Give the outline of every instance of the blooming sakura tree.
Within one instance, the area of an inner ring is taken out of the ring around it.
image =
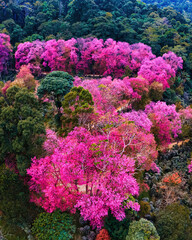
[[[15,54],[16,64],[16,69],[21,69],[19,68],[23,65],[28,65],[33,74],[35,74],[40,75],[41,71],[41,55],[44,51],[45,42],[42,42],[38,40],[37,40],[33,42],[28,42],[20,43]]]
[[[85,39],[79,38],[81,39],[77,39],[77,42],[80,55],[80,58],[76,67],[77,72],[79,72],[85,74],[101,74],[99,73],[101,72],[96,69],[94,69],[94,61],[97,60],[98,56],[101,54],[103,46],[103,41],[102,39],[98,40],[97,38],[89,38]],[[100,66],[100,71],[103,67],[104,66]],[[95,71],[97,72],[94,72]]]
[[[174,79],[176,75],[176,73],[175,69],[171,67],[171,65],[166,62],[162,57],[159,57],[152,60],[147,60],[142,64],[140,69],[138,73],[139,76],[141,76],[149,81],[150,84],[156,81],[157,82],[162,83],[164,89],[168,88],[174,83]]]
[[[12,82],[10,86],[12,86],[16,85],[20,87],[25,87],[29,89],[30,90],[34,90],[36,85],[36,83],[34,77],[31,72],[29,68],[29,65],[25,65],[21,66],[19,73],[16,75],[16,79]]]
[[[171,142],[172,138],[174,138],[178,137],[178,134],[181,133],[181,125],[180,114],[176,112],[176,106],[174,105],[167,105],[165,104],[167,103],[158,101],[157,103],[152,102],[146,106],[145,111],[145,112],[149,117],[151,121],[153,124],[151,130],[154,134],[156,138],[157,143],[161,145],[165,146]]]
[[[139,70],[139,69],[145,60],[151,60],[155,58],[156,57],[152,52],[151,47],[148,46],[142,43],[138,43],[130,45],[131,51],[131,57],[130,66],[129,64],[130,69],[135,70]]]
[[[182,58],[177,56],[175,53],[169,51],[168,53],[163,54],[162,58],[176,71],[179,69],[182,69],[183,67],[183,62]]]
[[[11,57],[12,48],[10,42],[10,37],[7,35],[3,33],[0,33],[0,54],[1,52],[0,57],[0,76],[3,72],[6,73],[7,71],[8,63]]]
[[[42,53],[41,57],[43,61],[43,66],[45,67],[49,67],[51,71],[64,71],[70,73],[74,73],[75,71],[75,66],[77,63],[78,58],[77,53],[77,49],[74,45],[78,43],[77,42],[74,38],[71,39],[67,41],[61,40],[56,41],[55,39],[47,41],[45,44],[44,48],[44,52]]]
[[[131,110],[133,111],[122,114],[122,117],[125,118],[130,121],[134,121],[134,122],[137,126],[143,128],[141,129],[145,129],[148,132],[150,132],[152,125],[152,123],[145,112],[140,110],[140,111]]]
[[[44,148],[47,154],[51,154],[55,151],[53,150],[58,147],[60,142],[62,139],[61,137],[57,136],[57,135],[54,131],[50,129],[46,129],[46,140],[43,145]]]
[[[191,162],[188,166],[189,172],[190,174],[192,171],[192,160]]]
[[[103,218],[108,215],[109,208],[118,221],[125,218],[125,209],[129,208],[138,211],[140,206],[135,202],[129,202],[129,194],[137,196],[139,191],[137,182],[133,175],[135,170],[135,160],[127,156],[123,153],[118,153],[110,143],[113,139],[108,139],[103,135],[94,136],[84,128],[77,128],[65,138],[60,141],[58,147],[54,150],[53,154],[40,159],[33,158],[31,168],[27,171],[31,178],[30,189],[37,193],[33,195],[32,200],[43,207],[46,211],[51,212],[58,208],[64,211],[69,210],[73,213],[77,207],[85,220],[89,220],[92,226],[100,228],[103,224]]]
[[[124,153],[128,156],[132,158],[136,161],[136,165],[135,166],[137,170],[137,171],[141,171],[146,170],[155,169],[155,162],[154,162],[156,159],[158,154],[156,148],[156,143],[153,134],[149,133],[146,133],[143,129],[139,129],[134,123],[130,123],[130,122],[127,123],[125,118],[122,118],[118,125],[109,132],[108,138],[111,139],[111,143],[114,149],[116,149],[116,152]]]
[[[137,99],[141,99],[141,95],[148,91],[147,86],[146,80],[145,79],[139,80],[141,79],[124,78],[123,80],[119,79],[114,79],[113,82],[111,77],[105,77],[107,78],[98,79],[94,79],[87,81],[86,80],[82,81],[78,78],[75,79],[74,85],[77,86],[81,86],[89,91],[92,95],[96,110],[98,112],[102,115],[108,112],[115,113],[120,106],[126,106],[127,108],[131,108],[131,103],[137,100]]]
[[[42,42],[37,40],[31,43],[27,42],[19,44],[18,48],[15,54],[16,62],[16,68],[18,69],[23,65],[29,65],[33,73],[40,74],[42,70],[47,72],[52,71],[66,71],[72,74],[86,75],[95,74],[103,76],[122,77],[128,69],[137,75],[138,70],[140,75],[148,80],[150,84],[155,81],[162,83],[165,88],[170,86],[170,78],[174,78],[177,70],[182,67],[182,59],[171,52],[163,55],[163,57],[156,57],[152,52],[150,47],[142,43],[139,43],[130,45],[125,42],[117,42],[112,39],[108,39],[104,42],[102,39],[92,38],[81,39],[83,38],[75,39],[73,38],[67,41],[63,40],[58,40],[53,39],[46,42]]]
[[[183,109],[180,110],[179,113],[182,124],[182,137],[187,138],[185,139],[190,139],[192,135],[192,109],[189,105],[187,108]]]

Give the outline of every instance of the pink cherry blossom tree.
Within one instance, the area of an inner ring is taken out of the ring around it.
[[[136,202],[129,203],[129,195],[137,196],[139,192],[139,187],[137,182],[133,175],[135,170],[135,160],[125,155],[124,151],[118,152],[113,143],[112,134],[109,140],[105,135],[93,135],[84,128],[77,128],[64,139],[60,139],[59,143],[52,154],[40,159],[33,158],[31,168],[26,172],[31,176],[30,189],[34,192],[32,200],[44,208],[46,211],[51,212],[58,208],[64,211],[69,210],[74,213],[77,207],[85,220],[89,220],[92,226],[102,228],[104,217],[108,215],[109,208],[118,221],[125,218],[125,209],[130,208],[139,211],[139,206]]]
[[[7,73],[9,60],[11,59],[12,45],[11,47],[10,41],[10,37],[7,35],[3,33],[0,33],[0,77],[2,73]]]
[[[164,102],[162,102],[158,101],[157,103],[153,102],[152,102],[146,106],[145,111],[145,112],[149,117],[152,123],[153,123],[152,127],[152,131],[156,137],[158,144],[165,146],[171,142],[173,138],[177,138],[179,136],[177,135],[181,133],[182,122],[181,124],[180,114],[176,112],[176,106],[174,105],[168,105]]]

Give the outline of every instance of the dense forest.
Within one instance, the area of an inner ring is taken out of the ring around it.
[[[123,0],[50,0],[44,1],[0,0],[0,240],[150,240],[192,240],[192,60],[192,27],[190,7],[190,1],[178,2]]]
[[[169,1],[163,0],[144,0],[143,2],[147,3],[148,4],[156,4],[157,6],[162,8],[167,7],[169,6],[174,8],[177,11],[183,14],[185,18],[190,19],[192,19],[192,1],[190,0],[173,0]]]

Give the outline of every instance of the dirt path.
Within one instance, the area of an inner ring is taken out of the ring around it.
[[[190,141],[190,139],[187,139],[187,140],[176,142],[175,142],[171,144],[169,144],[168,148],[171,149],[172,149],[174,145],[176,145],[180,146],[184,143],[186,143]]]

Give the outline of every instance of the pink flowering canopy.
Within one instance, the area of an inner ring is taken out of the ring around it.
[[[21,69],[19,68],[23,65],[28,65],[33,74],[40,75],[41,71],[41,55],[44,51],[45,42],[42,42],[38,40],[31,42],[27,42],[21,43],[19,44],[17,50],[15,54],[16,64],[16,69]]]
[[[134,101],[141,99],[142,95],[148,93],[149,84],[147,80],[142,78],[129,78],[127,77],[122,80],[120,79],[116,79],[112,80],[112,77],[109,77],[98,79],[82,80],[76,76],[74,83],[75,86],[81,86],[89,91],[92,95],[96,110],[98,112],[102,115],[108,112],[114,113],[123,106],[126,106],[127,108],[131,108]]]
[[[11,57],[12,47],[10,43],[10,37],[7,35],[3,33],[0,33],[0,76],[2,72],[7,73],[8,67],[8,63]]]
[[[80,209],[80,212],[84,219],[90,221],[93,227],[101,228],[103,224],[103,218],[108,215],[109,208],[118,221],[125,218],[125,209],[131,208],[138,211],[139,207],[138,203],[129,203],[129,195],[137,196],[139,192],[139,187],[137,182],[133,175],[135,170],[135,160],[122,153],[117,152],[117,149],[110,142],[114,143],[114,139],[108,139],[103,135],[93,135],[84,128],[77,128],[64,139],[60,139],[58,144],[53,153],[43,158],[38,159],[33,158],[31,168],[26,171],[31,177],[30,190],[37,193],[33,195],[32,200],[43,207],[46,211],[51,212],[58,208],[64,211],[69,210],[74,213],[76,208]],[[55,136],[50,132],[47,133],[52,135],[55,140]]]
[[[165,146],[171,142],[172,138],[176,138],[181,132],[182,122],[181,124],[180,114],[176,112],[176,106],[174,105],[168,105],[164,102],[162,102],[158,101],[157,103],[153,102],[152,102],[146,106],[145,111],[145,112],[149,117],[152,123],[153,123],[152,127],[157,133],[159,141],[160,144]]]
[[[43,65],[44,67],[48,66],[49,67],[51,71],[64,71],[69,73],[73,73],[75,66],[77,63],[77,48],[74,46],[78,43],[75,39],[71,39],[67,41],[63,40],[59,40],[57,41],[54,39],[46,42],[45,41],[44,51],[41,56],[41,57],[43,61]]]
[[[176,72],[171,66],[171,65],[166,62],[162,57],[159,57],[152,60],[146,60],[141,67],[138,73],[139,76],[141,76],[149,81],[150,84],[156,81],[163,84],[163,88],[165,89],[170,87],[174,82],[174,80],[171,80],[176,76]]]
[[[134,122],[137,126],[142,128],[146,130],[148,132],[150,132],[152,125],[152,123],[145,112],[140,110],[140,111],[131,110],[133,111],[122,114],[122,118],[123,117],[130,121],[134,121]]]
[[[23,65],[28,65],[29,63],[32,72],[39,75],[43,71],[47,72],[54,71],[65,71],[71,74],[84,75],[89,75],[89,74],[105,76],[111,75],[113,77],[119,78],[125,75],[127,68],[134,73],[140,75],[148,80],[150,84],[155,81],[162,83],[165,88],[170,86],[170,79],[174,78],[178,69],[182,67],[183,60],[171,52],[163,55],[163,57],[156,57],[152,52],[150,47],[142,43],[139,43],[130,45],[125,42],[117,42],[112,39],[108,39],[105,41],[96,38],[76,39],[73,38],[67,41],[63,40],[58,40],[53,39],[46,42],[42,42],[38,40],[31,42],[20,43],[15,54],[16,64],[16,69],[19,69]]]

